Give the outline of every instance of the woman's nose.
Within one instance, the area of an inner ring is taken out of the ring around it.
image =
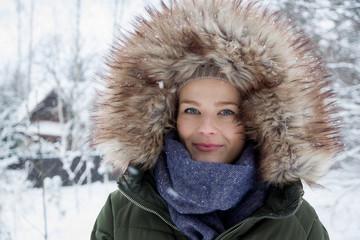
[[[217,133],[217,129],[216,125],[215,120],[210,117],[204,116],[201,120],[199,124],[198,131],[200,134],[208,136],[214,135]]]

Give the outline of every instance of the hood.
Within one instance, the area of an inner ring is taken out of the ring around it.
[[[93,144],[103,152],[105,161],[112,164],[122,175],[129,165],[149,169],[154,166],[163,147],[164,136],[175,127],[176,113],[176,93],[179,86],[194,73],[199,66],[210,64],[217,66],[232,84],[238,88],[243,100],[241,108],[242,120],[245,124],[247,137],[256,142],[260,154],[259,173],[263,180],[272,184],[285,184],[302,179],[311,185],[327,172],[335,154],[341,150],[338,121],[334,116],[336,109],[333,105],[333,93],[329,88],[328,73],[321,59],[315,54],[308,37],[279,12],[273,13],[255,3],[245,3],[241,1],[213,0],[183,0],[172,1],[167,5],[163,3],[161,9],[148,8],[148,18],[138,17],[134,25],[134,31],[120,36],[114,43],[102,77],[103,88],[96,98],[93,120]]]

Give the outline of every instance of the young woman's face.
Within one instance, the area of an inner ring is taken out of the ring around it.
[[[226,163],[231,163],[239,157],[245,143],[244,126],[235,121],[235,115],[239,113],[239,107],[241,99],[239,94],[235,87],[229,83],[218,79],[207,78],[193,81],[185,85],[181,90],[179,96],[179,110],[177,118],[177,128],[180,139],[190,153],[191,157],[198,161]]]

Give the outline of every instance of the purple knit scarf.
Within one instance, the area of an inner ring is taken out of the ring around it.
[[[186,149],[180,142],[176,140],[174,134],[169,134],[165,140],[164,151],[160,156],[155,167],[154,171],[157,188],[160,194],[168,204],[169,212],[172,219],[176,225],[181,231],[192,239],[198,240],[202,239],[207,240],[213,239],[226,230],[252,214],[257,209],[263,204],[266,194],[266,186],[256,180],[255,156],[252,144],[246,144],[243,152],[238,161],[234,164],[228,164],[196,161],[192,159],[189,153]]]

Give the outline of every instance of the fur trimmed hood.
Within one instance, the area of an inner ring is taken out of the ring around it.
[[[118,38],[113,47],[107,63],[109,67],[103,77],[104,88],[97,97],[93,119],[93,135],[94,145],[100,148],[104,154],[104,159],[115,167],[122,174],[130,166],[140,166],[144,169],[149,169],[154,166],[163,147],[164,136],[173,129],[176,117],[176,91],[180,84],[190,77],[200,65],[212,64],[220,68],[230,82],[239,89],[243,100],[241,109],[243,121],[247,129],[247,137],[257,142],[260,154],[259,173],[264,181],[274,184],[284,184],[302,179],[312,185],[327,172],[335,154],[341,150],[338,122],[334,117],[336,110],[333,105],[333,93],[329,89],[328,73],[321,60],[314,52],[308,38],[302,31],[298,31],[291,22],[279,13],[272,13],[255,3],[244,3],[239,0],[178,0],[167,5],[163,3],[161,11],[148,7],[149,19],[137,18],[134,31]]]

